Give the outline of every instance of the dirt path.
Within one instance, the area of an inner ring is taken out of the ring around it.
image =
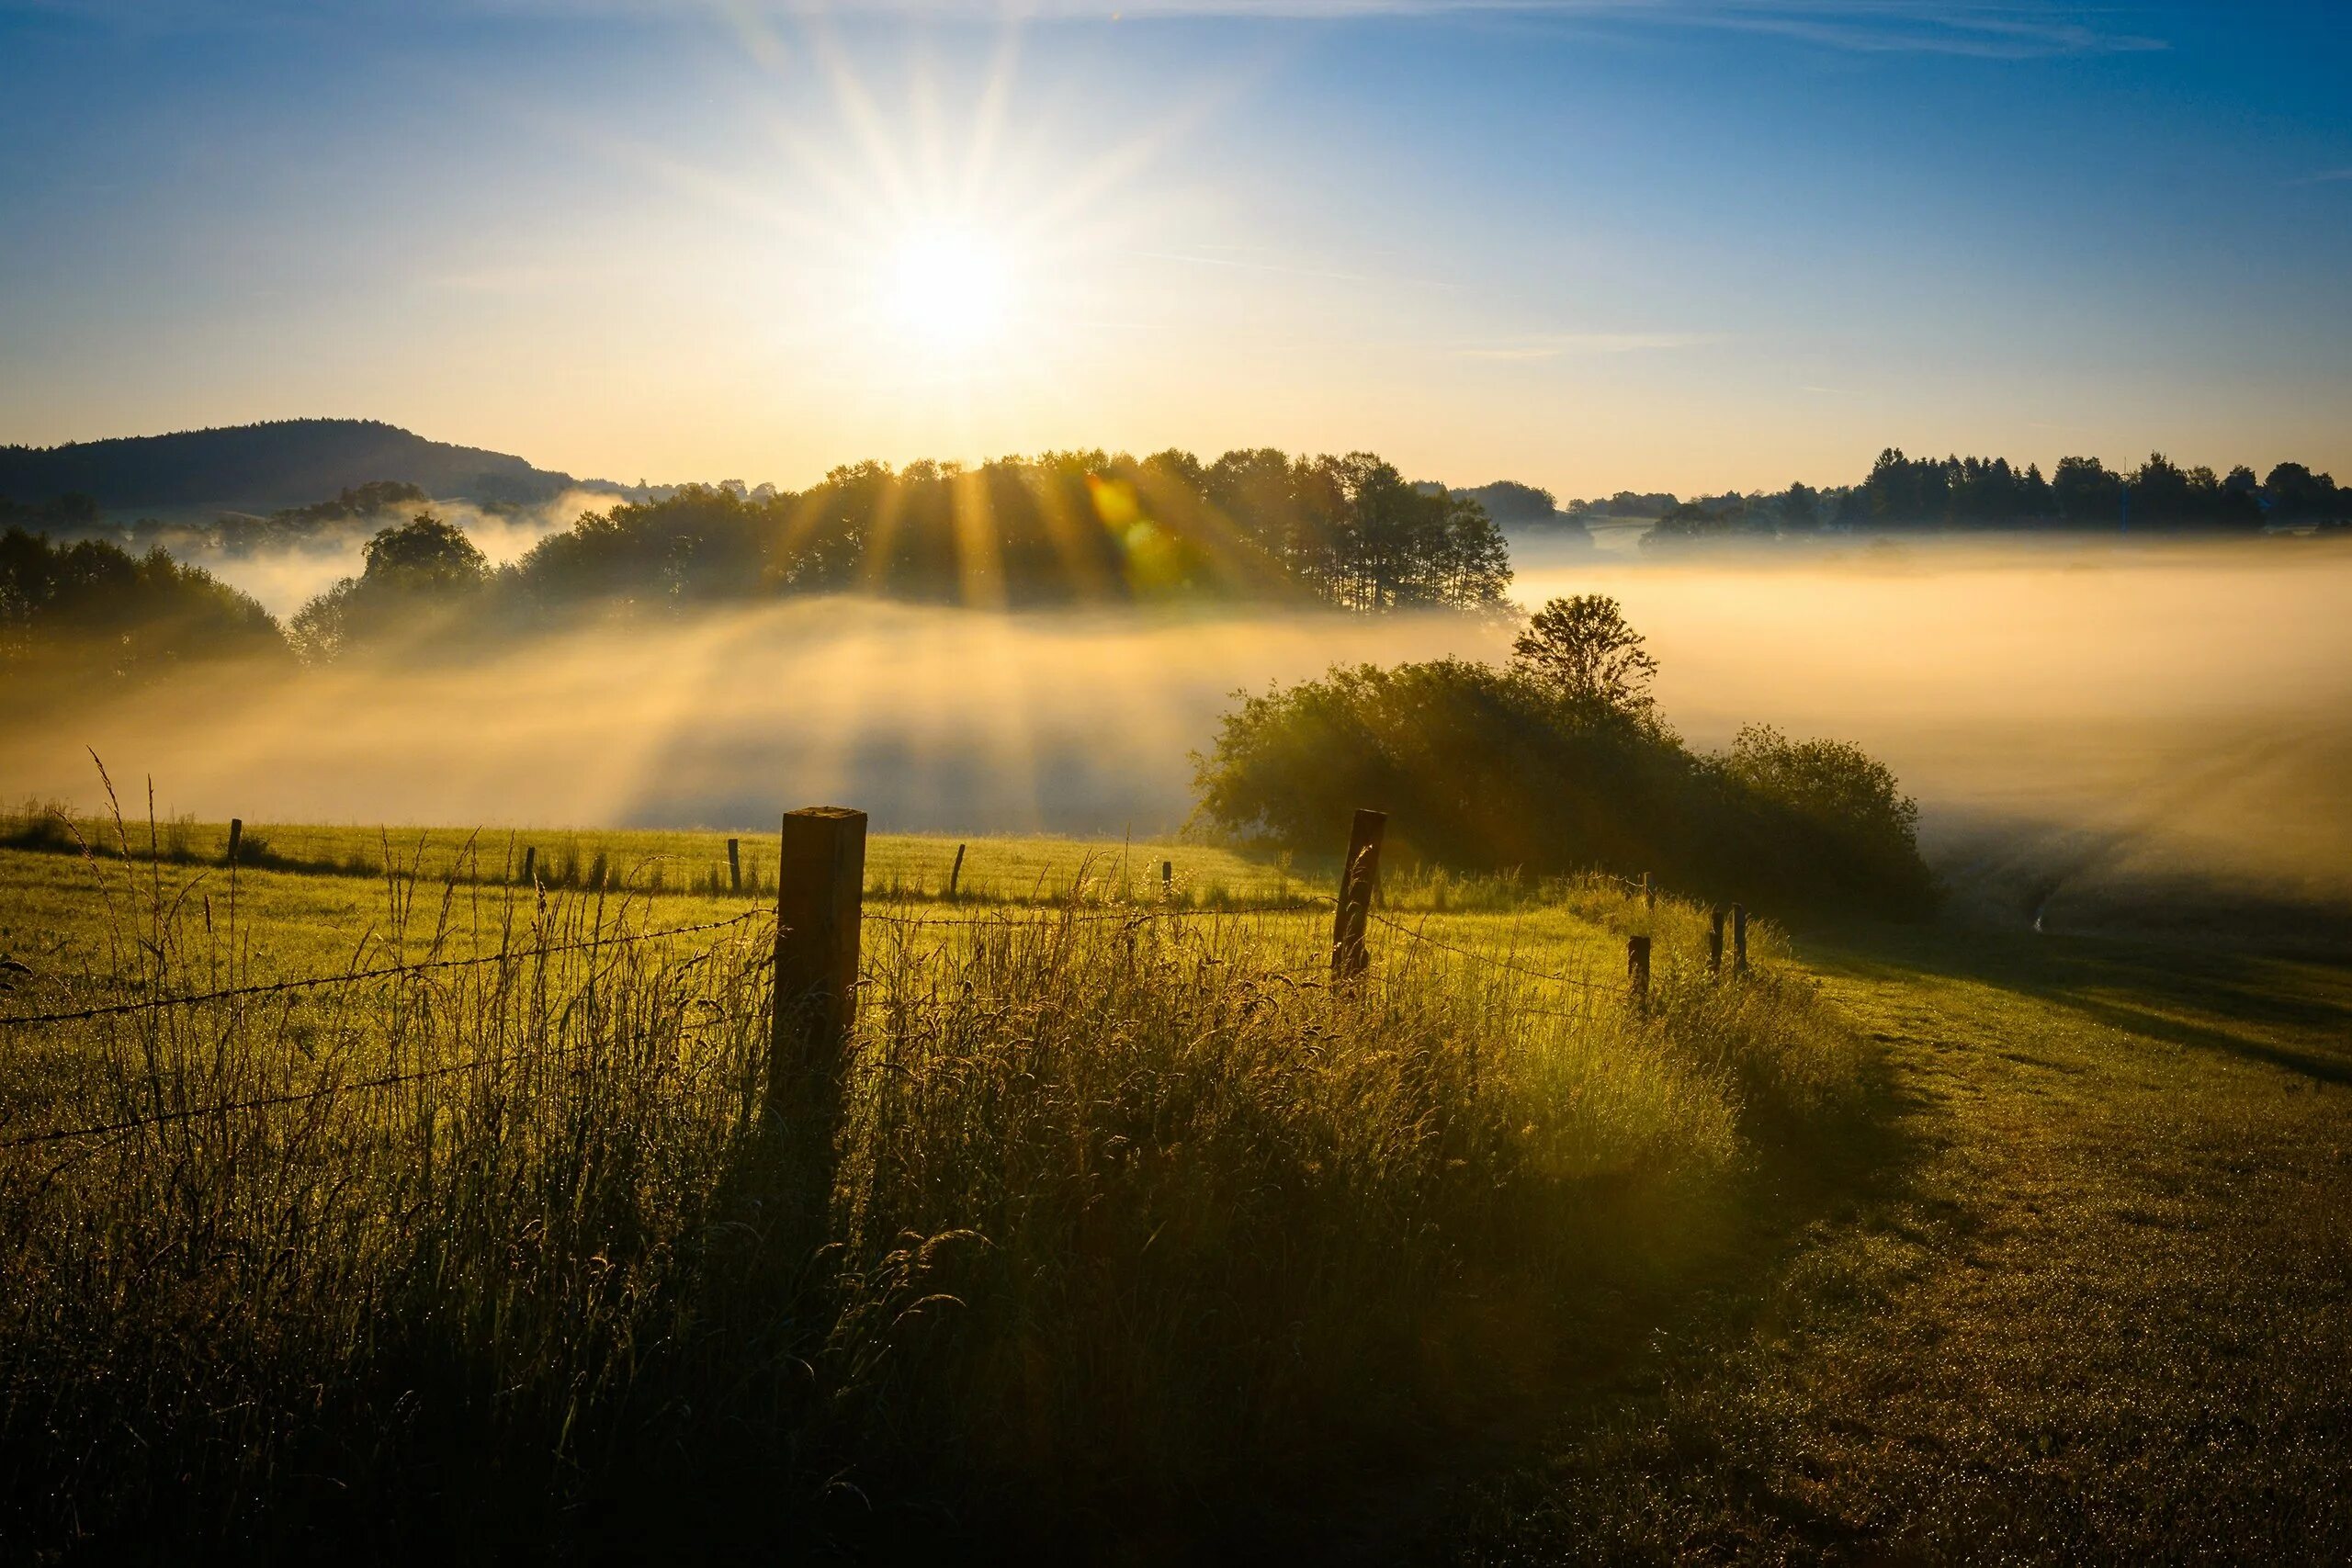
[[[1616,1415],[1573,1423],[1551,1462],[1480,1498],[1466,1555],[1477,1561],[1689,1560],[2352,1561],[2352,971],[2072,942],[1980,942],[1957,958],[1943,945],[1816,952],[1823,982],[1886,1046],[1891,1159],[1851,1198],[1789,1239],[1758,1290],[1726,1290],[1720,1312],[1664,1349],[1650,1386]]]

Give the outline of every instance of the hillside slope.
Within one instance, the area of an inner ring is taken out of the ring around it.
[[[617,486],[537,468],[519,457],[430,440],[380,421],[305,419],[40,447],[0,447],[0,496],[29,504],[73,493],[91,495],[106,512],[205,506],[258,513],[301,505],[374,481],[390,480],[417,485],[436,497],[488,502],[537,502],[578,488],[619,491]]]

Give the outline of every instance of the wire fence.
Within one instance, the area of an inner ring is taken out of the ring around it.
[[[761,912],[749,912],[729,919],[636,933],[611,932],[564,943],[501,951],[465,958],[428,960],[191,993],[141,998],[79,1009],[29,1014],[0,1015],[0,1026],[25,1026],[69,1022],[238,998],[257,997],[452,969],[487,965],[639,943],[728,928],[761,919]]]
[[[604,951],[733,929],[771,917],[763,909],[729,918],[641,931],[600,931],[580,940],[500,950],[469,957],[430,959],[190,993],[144,998],[74,1009],[0,1016],[0,1027],[53,1025],[495,964],[522,963],[578,953]],[[335,1095],[386,1089],[522,1062],[541,1054],[516,1051],[495,1056],[479,1056],[360,1079],[333,1080],[307,1089],[151,1112],[105,1122],[0,1138],[0,1150],[115,1136],[146,1128],[314,1102]],[[1065,907],[1021,919],[998,910],[965,917],[911,917],[862,909],[861,920],[895,930],[968,929],[1000,931],[1109,922],[1138,927],[1155,922],[1326,913],[1337,901],[1327,896],[1316,899],[1221,908],[1154,908],[1149,907],[1080,911]],[[1387,915],[1367,910],[1367,919],[1408,942],[1498,972],[1607,998],[1632,998],[1636,987],[1544,970],[1441,939]],[[1265,969],[1266,977],[1304,988],[1316,988],[1328,965],[1319,962]],[[1574,1020],[1577,1015],[1523,1005],[1519,1010],[1532,1016]],[[715,1014],[702,1022],[751,1022],[751,1014]],[[1645,885],[1623,877],[1607,877],[1639,890]]]
[[[988,914],[967,917],[903,917],[866,909],[860,914],[863,922],[898,929],[1009,928],[1100,923],[1139,924],[1156,920],[1202,919],[1275,914],[1319,913],[1328,910],[1332,901],[1327,897],[1318,901],[1298,900],[1282,903],[1224,907],[1161,908],[1140,906],[1080,912],[1067,906],[1046,906],[1044,913],[1023,918],[1006,914],[1001,908]],[[1015,906],[1034,909],[1040,906]]]
[[[1515,962],[1451,943],[1374,910],[1367,919],[1420,945],[1436,949],[1491,969],[1508,972],[1526,978],[1572,987],[1604,996],[1632,996],[1634,988],[1629,985],[1611,985],[1584,977],[1535,969]]]

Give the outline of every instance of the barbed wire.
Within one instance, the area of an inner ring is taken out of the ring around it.
[[[504,951],[466,958],[423,961],[238,987],[37,1013],[0,1015],[0,1026],[27,1026],[77,1021],[227,999],[277,994],[446,969],[480,965],[640,942],[724,929],[765,918],[764,909],[748,911],[728,919],[641,932],[602,935],[572,942]],[[1106,923],[1316,912],[1323,907],[1315,903],[1298,902],[1226,908],[1182,909],[1136,909],[1079,914],[1057,913],[1021,919],[995,916],[950,919],[899,917],[875,911],[863,912],[863,920],[900,929],[1050,927],[1057,924]]]
[[[600,933],[589,939],[461,958],[434,960],[45,1013],[0,1016],[0,1026],[72,1021],[236,998],[615,947],[723,930],[768,917],[765,910],[751,910],[727,919],[632,933]],[[366,1092],[529,1060],[537,1053],[516,1052],[355,1080],[325,1083],[305,1091],[266,1095],[0,1139],[0,1150],[116,1135],[144,1128],[311,1102],[339,1094]],[[980,918],[936,919],[864,912],[861,919],[902,929],[967,926],[1007,930],[1114,921],[1141,925],[1152,920],[1319,912],[1336,900],[1218,908],[1136,909],[1078,913],[1064,910],[1032,919]],[[1369,908],[1366,919],[1410,941],[1489,968],[1600,996],[1629,996],[1633,988],[1534,968],[1444,941]],[[1293,976],[1320,974],[1326,964],[1316,961],[1265,970],[1262,977],[1295,985]],[[756,1014],[722,1012],[696,1021],[699,1026],[750,1021]],[[1578,1015],[1523,1005],[1514,1010],[1529,1015],[1578,1022]]]
[[[618,946],[631,946],[647,942],[724,929],[764,918],[764,911],[750,911],[729,919],[635,933],[609,933],[571,942],[502,951],[466,958],[430,960],[193,993],[186,993],[51,1012],[0,1016],[0,1026],[23,1026],[83,1021],[246,997],[264,996],[447,969],[474,966]]]
[[[364,1079],[330,1081],[309,1089],[142,1114],[110,1122],[18,1135],[0,1140],[0,1151],[113,1135],[153,1126],[166,1125],[252,1111],[302,1104],[340,1095],[395,1087],[533,1060],[543,1053],[516,1051],[492,1056],[473,1056],[431,1067],[381,1075]],[[754,1012],[716,1012],[694,1021],[694,1027],[755,1022],[760,1015]],[[560,1061],[562,1051],[546,1054]]]
[[[1042,910],[1043,914],[1019,919],[1000,913],[963,918],[906,917],[865,910],[861,920],[899,929],[941,929],[965,927],[992,929],[1046,928],[1061,924],[1139,923],[1165,919],[1209,919],[1267,914],[1320,913],[1329,908],[1329,898],[1319,902],[1298,902],[1219,908],[1156,908],[1139,906],[1125,909],[1073,912],[1053,906],[1030,905],[1001,907]]]
[[[1376,912],[1367,911],[1368,919],[1419,943],[1436,948],[1484,965],[1513,973],[1529,978],[1578,988],[1602,995],[1631,995],[1631,987],[1611,986],[1581,977],[1539,970],[1442,941]]]

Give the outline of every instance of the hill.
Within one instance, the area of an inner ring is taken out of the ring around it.
[[[536,468],[519,457],[427,439],[377,420],[300,419],[149,436],[116,438],[48,447],[0,447],[0,496],[28,503],[76,493],[93,497],[103,511],[198,507],[262,513],[311,503],[322,497],[385,479],[413,485],[438,498],[521,503],[548,500],[571,488],[619,491],[619,486]]]

